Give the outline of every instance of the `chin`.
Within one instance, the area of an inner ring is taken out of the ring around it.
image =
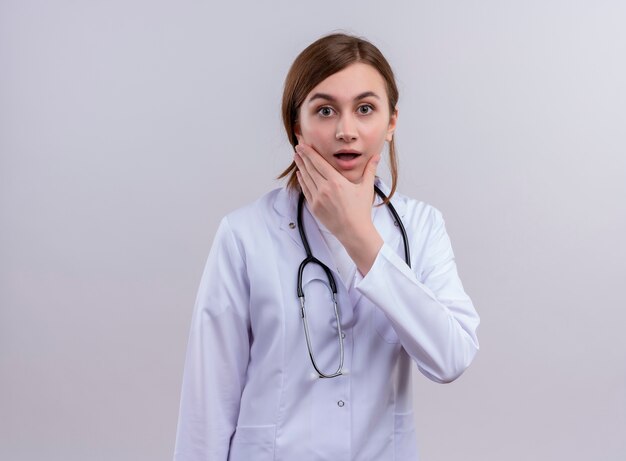
[[[342,176],[343,176],[349,181],[355,184],[356,184],[360,181],[362,177],[362,173],[360,174],[356,171],[351,171],[343,173],[342,172]]]

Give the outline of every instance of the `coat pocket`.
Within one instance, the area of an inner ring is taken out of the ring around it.
[[[230,461],[247,461],[254,460],[262,461],[274,459],[275,437],[276,425],[264,425],[262,426],[238,426],[232,439],[228,459]]]
[[[395,414],[394,429],[394,451],[395,455],[394,459],[400,461],[418,461],[419,457],[418,453],[417,440],[415,430],[414,412],[407,413]]]
[[[396,333],[388,319],[384,313],[376,306],[372,306],[372,322],[376,331],[378,335],[388,343],[394,344],[399,343],[399,339]]]

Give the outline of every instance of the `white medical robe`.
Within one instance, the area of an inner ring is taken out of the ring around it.
[[[454,256],[441,213],[431,205],[396,194],[392,200],[406,228],[410,244],[412,269],[405,264],[402,237],[386,206],[377,208],[373,214],[374,223],[385,242],[366,277],[356,272],[348,287],[336,273],[331,254],[312,215],[305,209],[302,217],[313,254],[335,272],[344,338],[346,375],[330,379],[317,379],[308,354],[297,295],[297,270],[305,255],[297,227],[297,194],[280,187],[255,202],[226,216],[219,226],[200,285],[192,321],[183,379],[174,461],[248,461],[379,460],[414,461],[418,459],[412,399],[411,362],[430,380],[443,383],[453,381],[470,365],[479,347],[476,331],[480,319],[458,276]],[[303,277],[307,313],[315,358],[325,372],[336,370],[339,354],[336,325],[325,274],[319,268],[308,265]],[[378,181],[379,186],[387,193],[389,188]]]

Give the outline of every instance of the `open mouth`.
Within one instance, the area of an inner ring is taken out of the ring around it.
[[[362,154],[354,153],[336,153],[338,154],[334,154],[334,157],[339,159],[342,160],[351,160],[356,158],[360,156]]]

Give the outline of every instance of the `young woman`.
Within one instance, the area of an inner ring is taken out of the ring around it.
[[[443,383],[456,379],[470,364],[479,348],[476,334],[479,318],[458,277],[454,257],[441,213],[430,205],[395,194],[397,174],[394,134],[398,115],[398,92],[391,68],[379,50],[364,39],[336,33],[314,42],[297,57],[286,78],[282,109],[285,128],[295,150],[293,162],[280,177],[289,177],[286,187],[273,190],[254,203],[227,215],[219,226],[200,285],[187,352],[175,453],[176,461],[351,460],[418,460],[412,400],[411,362],[429,379]],[[391,188],[376,177],[377,165],[387,142],[392,176]]]

